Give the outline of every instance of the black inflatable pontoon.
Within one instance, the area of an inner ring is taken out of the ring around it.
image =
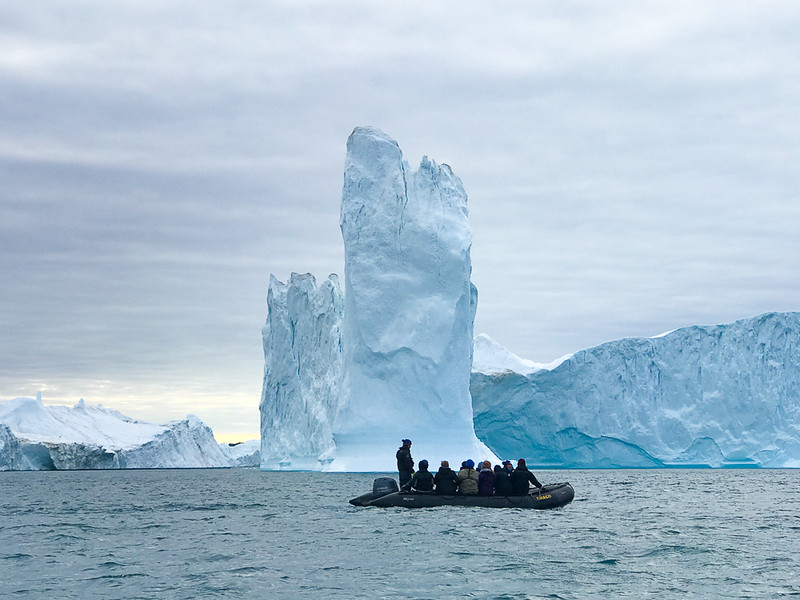
[[[546,509],[562,507],[574,499],[574,490],[569,483],[562,483],[546,485],[540,490],[533,490],[530,494],[523,496],[484,496],[455,494],[457,495],[445,495],[433,493],[407,492],[399,492],[396,481],[392,478],[385,477],[374,480],[372,492],[354,498],[349,501],[354,506],[398,507],[419,508],[446,506],[473,506],[480,507]]]

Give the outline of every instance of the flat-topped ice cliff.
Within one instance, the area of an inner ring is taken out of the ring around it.
[[[90,406],[81,401],[73,407],[44,405],[39,396],[35,398],[17,398],[0,404],[0,470],[43,470],[145,468],[178,468],[227,467],[235,465],[216,442],[210,429],[194,416],[160,425],[131,419],[116,411],[97,406]]]
[[[575,353],[550,367],[525,361],[486,341],[476,345],[476,366],[471,383],[476,432],[498,456],[525,456],[530,464],[564,467],[645,467],[669,465],[800,467],[800,313],[770,313],[724,325],[687,327],[653,338],[622,339]]]

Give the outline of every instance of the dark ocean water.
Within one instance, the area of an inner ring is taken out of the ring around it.
[[[446,507],[420,510],[352,508],[346,500],[371,489],[372,474],[267,473],[249,469],[196,470],[43,472],[0,472],[0,598],[92,599],[137,598],[546,598],[580,599],[599,598],[800,598],[800,470],[620,470],[536,472],[542,482],[570,481],[576,489],[576,501],[562,509],[543,511]]]

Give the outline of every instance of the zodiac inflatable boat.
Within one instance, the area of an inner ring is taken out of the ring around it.
[[[433,493],[407,492],[398,491],[397,483],[393,478],[383,477],[374,480],[372,492],[353,498],[348,502],[355,506],[397,507],[420,508],[446,506],[470,506],[500,508],[552,509],[564,506],[574,499],[574,490],[569,483],[561,483],[546,485],[540,490],[533,489],[527,496],[484,496],[455,494],[457,495],[446,495]]]

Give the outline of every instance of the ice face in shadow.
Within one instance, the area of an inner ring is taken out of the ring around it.
[[[0,470],[45,470],[143,468],[179,468],[228,467],[234,464],[222,451],[216,442],[210,429],[192,414],[183,420],[160,424],[146,423],[129,418],[116,411],[97,406],[89,406],[81,400],[75,407],[57,406],[45,406],[38,395],[37,398],[19,398],[0,404]]]
[[[356,471],[393,470],[395,452],[402,438],[413,438],[415,458],[458,460],[492,458],[491,453],[474,435],[469,388],[473,327],[477,293],[471,282],[471,234],[467,213],[467,198],[461,183],[448,167],[423,158],[416,172],[405,163],[397,143],[375,128],[356,128],[348,140],[340,218],[345,251],[345,295],[318,292],[311,283],[311,275],[293,276],[288,286],[271,282],[268,323],[264,329],[265,373],[262,401],[262,468],[313,469]]]
[[[313,276],[292,274],[287,285],[271,277],[268,295],[268,317],[262,331],[265,360],[265,367],[260,407],[261,421],[261,465],[265,470],[282,468],[315,470],[327,466],[333,458],[334,444],[332,428],[340,411],[342,366],[341,325],[343,309],[343,301],[337,275],[332,275],[318,287]]]
[[[482,351],[476,345],[476,364],[493,366],[473,373],[471,382],[476,432],[491,449],[503,456],[526,456],[532,464],[566,467],[640,467],[670,465],[800,467],[800,313],[770,313],[724,325],[687,327],[656,338],[622,339],[576,353],[551,369],[520,370],[508,359],[503,369],[492,356],[502,356],[501,350]]]

